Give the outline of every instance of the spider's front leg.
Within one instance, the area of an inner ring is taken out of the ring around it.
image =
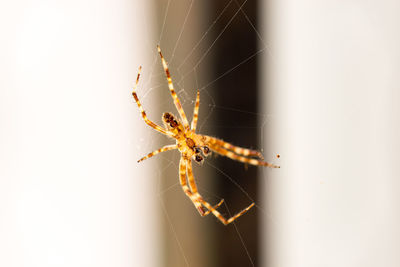
[[[185,193],[190,199],[193,203],[199,212],[201,214],[205,214],[200,211],[202,211],[202,207],[201,205],[192,192],[187,184],[186,178],[186,174],[187,160],[183,158],[183,155],[180,160],[179,167],[179,173],[180,183],[182,188]]]
[[[210,213],[211,212],[215,216],[225,225],[226,225],[232,222],[244,214],[249,210],[256,204],[254,203],[253,203],[235,215],[227,219],[221,215],[222,214],[215,209],[220,206],[223,202],[223,200],[222,200],[214,207],[203,199],[203,197],[198,193],[196,188],[196,193],[192,192],[191,193],[192,196],[190,197],[193,203],[194,202],[196,206],[197,204],[193,201],[196,201],[197,203],[201,203],[204,207],[208,209],[208,211],[204,213],[204,216]],[[191,186],[195,185],[195,181],[192,169],[191,161],[187,161],[187,169],[188,179]],[[180,173],[182,176],[183,171],[183,169],[180,169]],[[184,173],[183,175],[186,176]]]
[[[216,209],[223,204],[224,200],[225,199],[221,199],[221,201],[217,204],[213,206],[214,211]],[[206,216],[210,214],[211,212],[211,210],[204,211],[204,208],[202,207],[203,208],[202,210],[203,214],[200,215],[205,216]]]
[[[238,155],[221,147],[213,145],[211,145],[210,148],[219,154],[230,158],[234,160],[253,165],[260,166],[264,166],[272,168],[280,168],[280,166],[272,164],[273,163],[266,162],[258,159],[250,158]]]
[[[179,171],[180,183],[182,188],[185,193],[193,203],[201,216],[205,216],[209,214],[211,211],[209,210],[205,211],[201,202],[199,200],[203,198],[198,194],[197,188],[194,181],[192,181],[189,177],[189,185],[188,187],[186,176],[187,170],[190,169],[190,172],[192,176],[191,168],[191,164],[190,167],[189,168],[190,160],[184,159],[184,157],[181,157],[179,167]],[[222,204],[224,200],[221,200],[218,204],[211,208],[215,210],[217,208]]]
[[[187,160],[187,169],[189,185],[190,188],[192,193],[196,196],[200,197],[202,200],[202,198],[198,192],[197,186],[194,178],[191,160]],[[209,214],[210,214],[211,210],[209,210],[205,211],[203,206],[201,204],[200,207],[196,206],[201,216],[205,216]],[[224,199],[221,199],[219,203],[213,206],[213,208],[214,210],[221,206],[224,201]]]
[[[235,146],[229,143],[219,139],[212,137],[204,135],[198,135],[204,144],[208,145],[210,149],[223,156],[225,156],[237,161],[238,161],[252,165],[260,166],[264,166],[272,168],[280,168],[280,166],[275,165],[271,163],[266,162],[262,160],[263,158],[260,152],[253,150],[245,148]],[[256,156],[258,158],[252,158]]]
[[[226,149],[233,152],[238,155],[248,157],[253,157],[258,158],[262,160],[264,159],[262,154],[259,151],[241,147],[233,145],[220,139],[213,137],[205,135],[201,135],[204,140],[204,142],[214,146],[218,146]]]

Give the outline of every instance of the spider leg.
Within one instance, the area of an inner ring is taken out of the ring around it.
[[[197,91],[197,95],[194,109],[192,122],[191,123],[191,129],[194,133],[196,130],[196,129],[198,118],[199,109],[200,99],[200,93],[201,92]]]
[[[201,136],[205,139],[205,143],[207,143],[225,148],[226,149],[230,150],[239,155],[247,157],[256,157],[262,160],[264,159],[262,155],[259,151],[249,149],[233,145],[220,139],[215,138],[210,136],[203,135]]]
[[[154,156],[162,152],[164,152],[170,150],[176,149],[179,147],[175,144],[173,145],[167,145],[159,149],[154,151],[143,157],[137,161],[138,163],[144,160]]]
[[[179,113],[183,123],[183,125],[185,129],[189,129],[189,124],[179,99],[174,89],[174,88],[171,77],[169,72],[168,65],[161,52],[160,46],[158,45],[157,44],[157,48],[160,55],[164,70],[166,74],[169,88],[170,90],[171,95],[174,101],[174,103]]]
[[[139,80],[141,71],[141,67],[140,65],[136,81],[132,94],[136,102],[141,113],[142,117],[146,124],[147,124],[151,127],[160,132],[171,137],[173,137],[173,135],[172,134],[168,132],[160,126],[148,119],[146,114],[140,102],[136,93],[136,89],[138,85]]]
[[[198,192],[197,186],[195,181],[193,173],[192,164],[191,160],[187,160],[186,167],[186,168],[188,175],[189,186],[191,190],[192,194],[197,195],[201,197],[199,193]],[[198,206],[196,206],[201,216],[205,216],[209,214],[211,210],[205,211],[202,205]],[[219,203],[214,206],[213,209],[217,209],[224,201],[223,198]]]
[[[246,208],[241,211],[228,219],[226,219],[222,216],[220,212],[219,212],[210,204],[203,199],[201,195],[197,192],[198,193],[192,193],[195,200],[199,202],[204,206],[225,225],[226,225],[232,222],[252,208],[255,204],[253,203]],[[187,166],[188,180],[194,182],[194,178],[192,169],[192,165],[189,163]],[[221,201],[220,203],[215,206],[217,207],[222,203]],[[182,169],[180,169],[181,173],[182,176]]]
[[[221,147],[214,144],[210,146],[210,149],[218,153],[219,154],[241,162],[253,165],[260,166],[264,166],[272,168],[279,168],[281,167],[264,161],[252,158],[249,158],[242,156],[236,154],[231,151],[229,151],[222,147]]]
[[[203,209],[202,205],[198,200],[196,196],[194,195],[187,184],[186,178],[186,174],[187,162],[189,162],[182,157],[181,156],[179,167],[179,171],[180,183],[184,192],[190,199],[193,203],[202,217],[205,213]]]
[[[221,207],[221,205],[224,201],[224,199],[220,199],[222,200],[217,204],[214,206],[213,205],[213,209],[217,209],[220,205]],[[204,214],[204,216],[206,216],[211,213],[211,210],[207,210]]]

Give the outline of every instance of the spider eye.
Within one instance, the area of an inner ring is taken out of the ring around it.
[[[198,162],[202,162],[203,161],[203,157],[199,155],[196,155],[195,157],[195,161]]]
[[[197,147],[194,149],[196,154],[198,154],[202,151]]]
[[[203,151],[205,155],[209,154],[210,150],[207,146],[204,146],[203,149]]]

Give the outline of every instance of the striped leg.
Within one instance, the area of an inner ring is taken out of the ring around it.
[[[167,145],[155,151],[154,151],[143,157],[137,161],[138,163],[144,160],[154,156],[162,152],[164,152],[170,150],[176,149],[179,147],[175,144],[173,145]]]
[[[221,207],[221,205],[224,201],[224,199],[221,199],[221,201],[219,203],[214,206],[213,207],[214,210],[218,208],[220,205]],[[203,216],[206,216],[211,213],[211,210],[206,210],[208,211],[205,211]]]
[[[175,91],[169,71],[167,63],[164,58],[161,52],[159,45],[157,45],[157,48],[160,55],[164,70],[166,74],[171,95],[174,101],[174,103],[179,113],[182,120],[183,125],[185,129],[189,129],[189,126],[188,121],[185,114],[178,97]]]
[[[187,164],[188,161],[181,157],[179,167],[179,171],[180,183],[184,192],[188,196],[195,206],[201,215],[203,216],[204,214],[203,210],[201,205],[192,192],[187,184],[186,178],[186,174]]]
[[[255,204],[253,203],[235,215],[228,219],[226,219],[222,216],[220,212],[217,211],[215,207],[212,206],[202,198],[200,194],[197,192],[198,193],[193,193],[193,195],[198,202],[199,202],[211,212],[225,225],[226,225],[232,222],[252,208]],[[187,166],[188,178],[189,182],[192,181],[194,182],[194,178],[191,164],[188,164]],[[217,207],[222,203],[221,201],[220,203],[215,206]]]
[[[191,191],[194,195],[198,195],[201,198],[200,194],[198,192],[197,186],[195,181],[193,173],[192,164],[191,160],[187,160],[186,168],[188,175],[189,186],[191,190]],[[196,206],[200,214],[200,215],[205,216],[209,214],[210,212],[210,210],[206,211],[204,211],[203,206],[199,205],[201,206]],[[224,201],[223,198],[219,203],[214,206],[213,209],[217,209]]]
[[[138,85],[139,80],[141,71],[141,67],[140,65],[136,81],[132,94],[136,102],[141,113],[143,119],[149,126],[162,133],[171,137],[173,137],[173,135],[172,134],[168,132],[160,126],[156,124],[147,118],[147,116],[140,102],[136,93],[136,89]]]
[[[259,151],[249,149],[233,145],[220,139],[215,138],[210,136],[203,135],[203,138],[205,138],[205,142],[208,143],[216,145],[232,151],[237,154],[240,155],[247,157],[256,157],[260,159],[264,159],[262,155]]]
[[[198,118],[199,109],[200,99],[200,93],[198,90],[197,95],[194,110],[193,114],[193,118],[191,124],[191,129],[193,133],[194,131],[195,133],[197,124]]]
[[[211,145],[210,148],[212,150],[222,155],[241,162],[251,164],[251,165],[264,166],[272,168],[280,168],[279,166],[260,160],[246,157],[238,155],[219,146],[215,145]]]

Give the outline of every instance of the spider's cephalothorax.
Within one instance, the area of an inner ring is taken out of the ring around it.
[[[140,67],[132,94],[138,106],[144,121],[150,126],[159,132],[176,140],[176,144],[172,145],[167,145],[157,150],[150,153],[137,161],[140,162],[151,157],[168,150],[178,149],[181,154],[179,169],[179,173],[180,183],[184,192],[194,204],[201,216],[205,216],[212,212],[223,224],[227,225],[248,211],[255,204],[253,203],[235,215],[226,220],[217,209],[223,202],[222,199],[218,204],[214,206],[205,201],[198,191],[192,169],[192,159],[198,163],[202,163],[207,156],[213,151],[219,154],[241,162],[252,165],[264,166],[274,168],[280,167],[264,161],[260,152],[253,150],[236,146],[224,141],[210,136],[197,134],[195,133],[197,124],[200,100],[200,95],[198,91],[191,125],[189,125],[187,118],[176,93],[170,75],[167,64],[162,54],[159,46],[157,46],[160,55],[163,67],[167,77],[168,85],[171,95],[180,117],[180,121],[172,114],[167,112],[163,114],[162,118],[165,128],[160,126],[148,119],[146,114],[136,94],[136,90],[139,80],[141,69]]]

